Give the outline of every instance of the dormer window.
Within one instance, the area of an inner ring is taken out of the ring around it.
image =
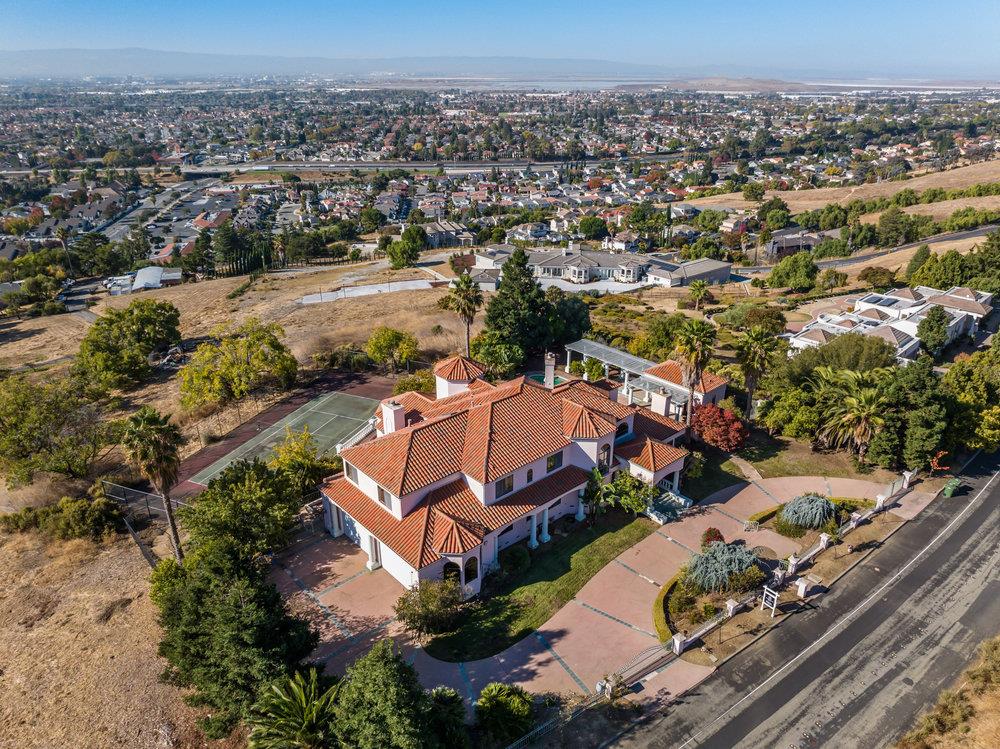
[[[495,482],[495,496],[498,498],[508,494],[513,491],[513,475],[509,475]]]
[[[352,483],[357,484],[358,482],[358,472],[356,468],[352,465],[348,463],[344,464],[345,475]]]
[[[378,498],[381,503],[386,507],[391,509],[392,503],[392,495],[386,490],[380,486],[378,488]]]

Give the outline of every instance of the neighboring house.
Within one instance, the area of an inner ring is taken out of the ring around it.
[[[165,268],[158,265],[143,268],[137,271],[130,290],[133,292],[180,284],[182,280],[182,271],[178,268]]]
[[[232,210],[222,210],[206,212],[202,212],[192,220],[192,226],[198,230],[207,229],[217,229],[231,219],[232,215]]]
[[[608,251],[621,253],[632,252],[636,252],[640,246],[639,235],[634,232],[627,231],[620,232],[612,236],[607,236],[602,240],[602,248]]]
[[[784,229],[773,231],[770,240],[763,246],[763,253],[767,258],[776,259],[802,251],[810,251],[823,241],[824,237],[818,232],[812,232],[796,226]]]
[[[148,258],[153,264],[164,265],[169,263],[176,257],[186,256],[193,252],[195,247],[195,240],[191,239],[184,241],[171,241],[161,248],[152,251]]]
[[[728,282],[731,274],[732,263],[706,258],[684,262],[661,262],[647,270],[647,276],[650,283],[663,286],[681,286],[688,285],[695,280],[703,280],[710,284],[722,284]]]
[[[880,337],[895,348],[897,359],[904,364],[916,358],[920,351],[918,325],[932,307],[941,305],[948,314],[947,343],[976,333],[983,318],[992,312],[993,294],[956,286],[944,292],[930,287],[918,286],[914,288],[893,289],[884,293],[869,293],[857,300],[851,312],[821,314],[796,334],[789,336],[790,355],[803,349],[821,346],[841,334],[851,332]]]
[[[548,237],[549,233],[549,228],[547,224],[543,222],[537,222],[523,224],[513,227],[506,232],[505,239],[506,242],[522,241],[523,242],[534,242],[542,240]]]
[[[525,538],[532,549],[551,540],[550,523],[566,514],[584,519],[583,491],[595,466],[607,477],[623,469],[649,483],[676,491],[687,451],[673,444],[684,434],[685,426],[661,412],[617,402],[617,387],[607,382],[595,384],[576,380],[551,388],[523,376],[493,385],[479,378],[484,367],[464,357],[452,357],[435,366],[436,398],[411,391],[383,401],[377,419],[376,439],[343,450],[344,473],[321,486],[327,530],[334,536],[346,535],[367,553],[369,569],[382,567],[404,586],[413,587],[418,581],[453,576],[461,582],[465,596],[478,594],[483,574],[497,565],[499,551]]]
[[[722,283],[728,280],[732,264],[706,259],[682,263],[672,262],[655,255],[627,254],[575,249],[572,244],[568,247],[556,250],[543,250],[527,249],[528,264],[537,279],[560,279],[578,284],[585,284],[597,281],[612,281],[624,283],[639,283],[644,281],[665,286],[680,286],[698,278],[714,283]],[[500,279],[502,266],[517,248],[510,245],[492,245],[475,253],[475,262],[469,274],[484,290],[495,290]]]
[[[472,247],[475,243],[475,238],[471,232],[462,225],[451,221],[437,221],[422,225],[426,232],[429,245],[433,248],[450,247]]]

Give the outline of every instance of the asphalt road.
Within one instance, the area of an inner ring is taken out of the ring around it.
[[[953,241],[986,236],[990,232],[1000,228],[995,223],[973,229],[939,234],[914,242],[874,252],[856,256],[817,261],[816,265],[821,269],[844,267],[881,257],[900,251],[918,247],[923,244],[928,244],[932,242]],[[753,273],[770,271],[773,266],[752,266],[750,267],[738,267],[734,269],[740,273]]]
[[[1000,631],[1000,456],[983,456],[966,468],[966,484],[974,488],[952,499],[940,498],[836,584],[830,594],[818,598],[809,610],[791,617],[729,662],[682,700],[637,724],[605,745],[627,747],[805,749],[815,747],[882,747],[893,744],[957,677],[971,661],[978,643]]]

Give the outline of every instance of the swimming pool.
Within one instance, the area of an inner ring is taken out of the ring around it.
[[[529,378],[540,383],[544,383],[545,378],[543,373],[536,373],[534,374],[530,374]],[[559,385],[569,381],[565,378],[554,376],[554,385]]]

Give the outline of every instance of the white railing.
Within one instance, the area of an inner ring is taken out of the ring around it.
[[[370,419],[342,442],[336,445],[336,452],[339,456],[342,450],[354,446],[362,441],[375,431],[375,417]]]

